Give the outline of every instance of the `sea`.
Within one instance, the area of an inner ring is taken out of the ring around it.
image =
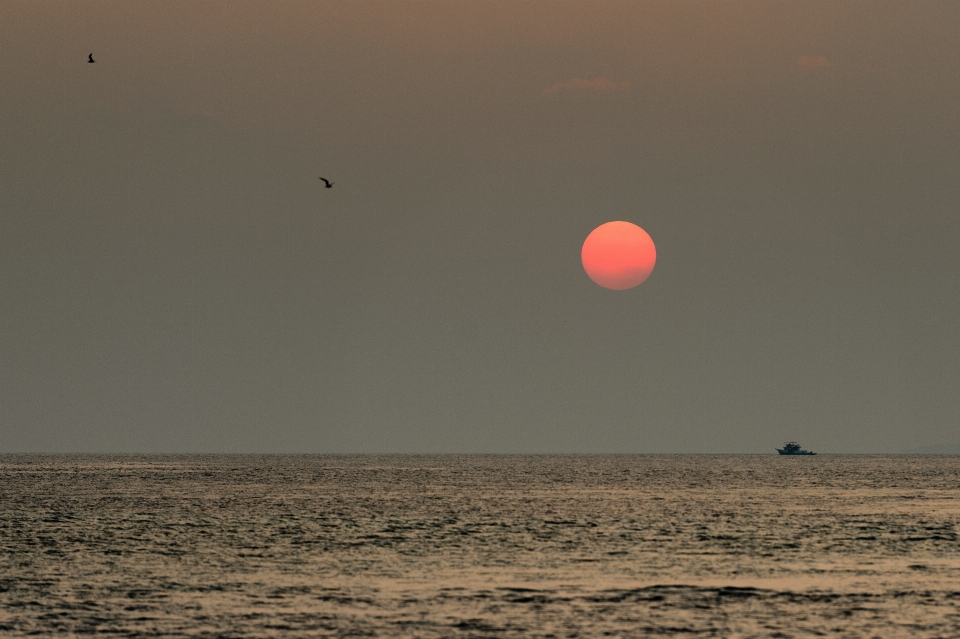
[[[0,455],[0,636],[211,637],[960,637],[960,456],[588,455],[25,455]]]

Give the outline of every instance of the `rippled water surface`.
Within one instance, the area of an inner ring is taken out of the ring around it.
[[[960,456],[312,456],[70,456],[0,455],[0,636],[98,633],[103,636],[306,637],[314,636],[457,637],[741,636],[960,637]]]

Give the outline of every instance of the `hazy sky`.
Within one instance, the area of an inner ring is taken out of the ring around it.
[[[960,438],[960,2],[641,2],[482,1],[404,2],[0,2],[0,451],[429,452],[769,452],[789,438],[822,452],[893,452]],[[609,220],[626,220],[644,227],[657,243],[658,265],[644,285],[621,293],[598,288],[583,273],[578,252],[588,232]]]

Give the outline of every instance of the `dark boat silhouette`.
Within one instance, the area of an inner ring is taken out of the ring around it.
[[[787,442],[783,448],[776,448],[777,452],[781,455],[815,455],[815,452],[802,449],[797,442]]]

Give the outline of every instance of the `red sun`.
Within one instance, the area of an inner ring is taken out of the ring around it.
[[[605,288],[615,290],[623,290],[635,287],[647,279],[654,267],[656,260],[656,248],[648,233],[637,225],[623,221],[612,221],[599,226],[590,233],[584,242],[581,253],[582,263],[585,271],[592,281]]]

